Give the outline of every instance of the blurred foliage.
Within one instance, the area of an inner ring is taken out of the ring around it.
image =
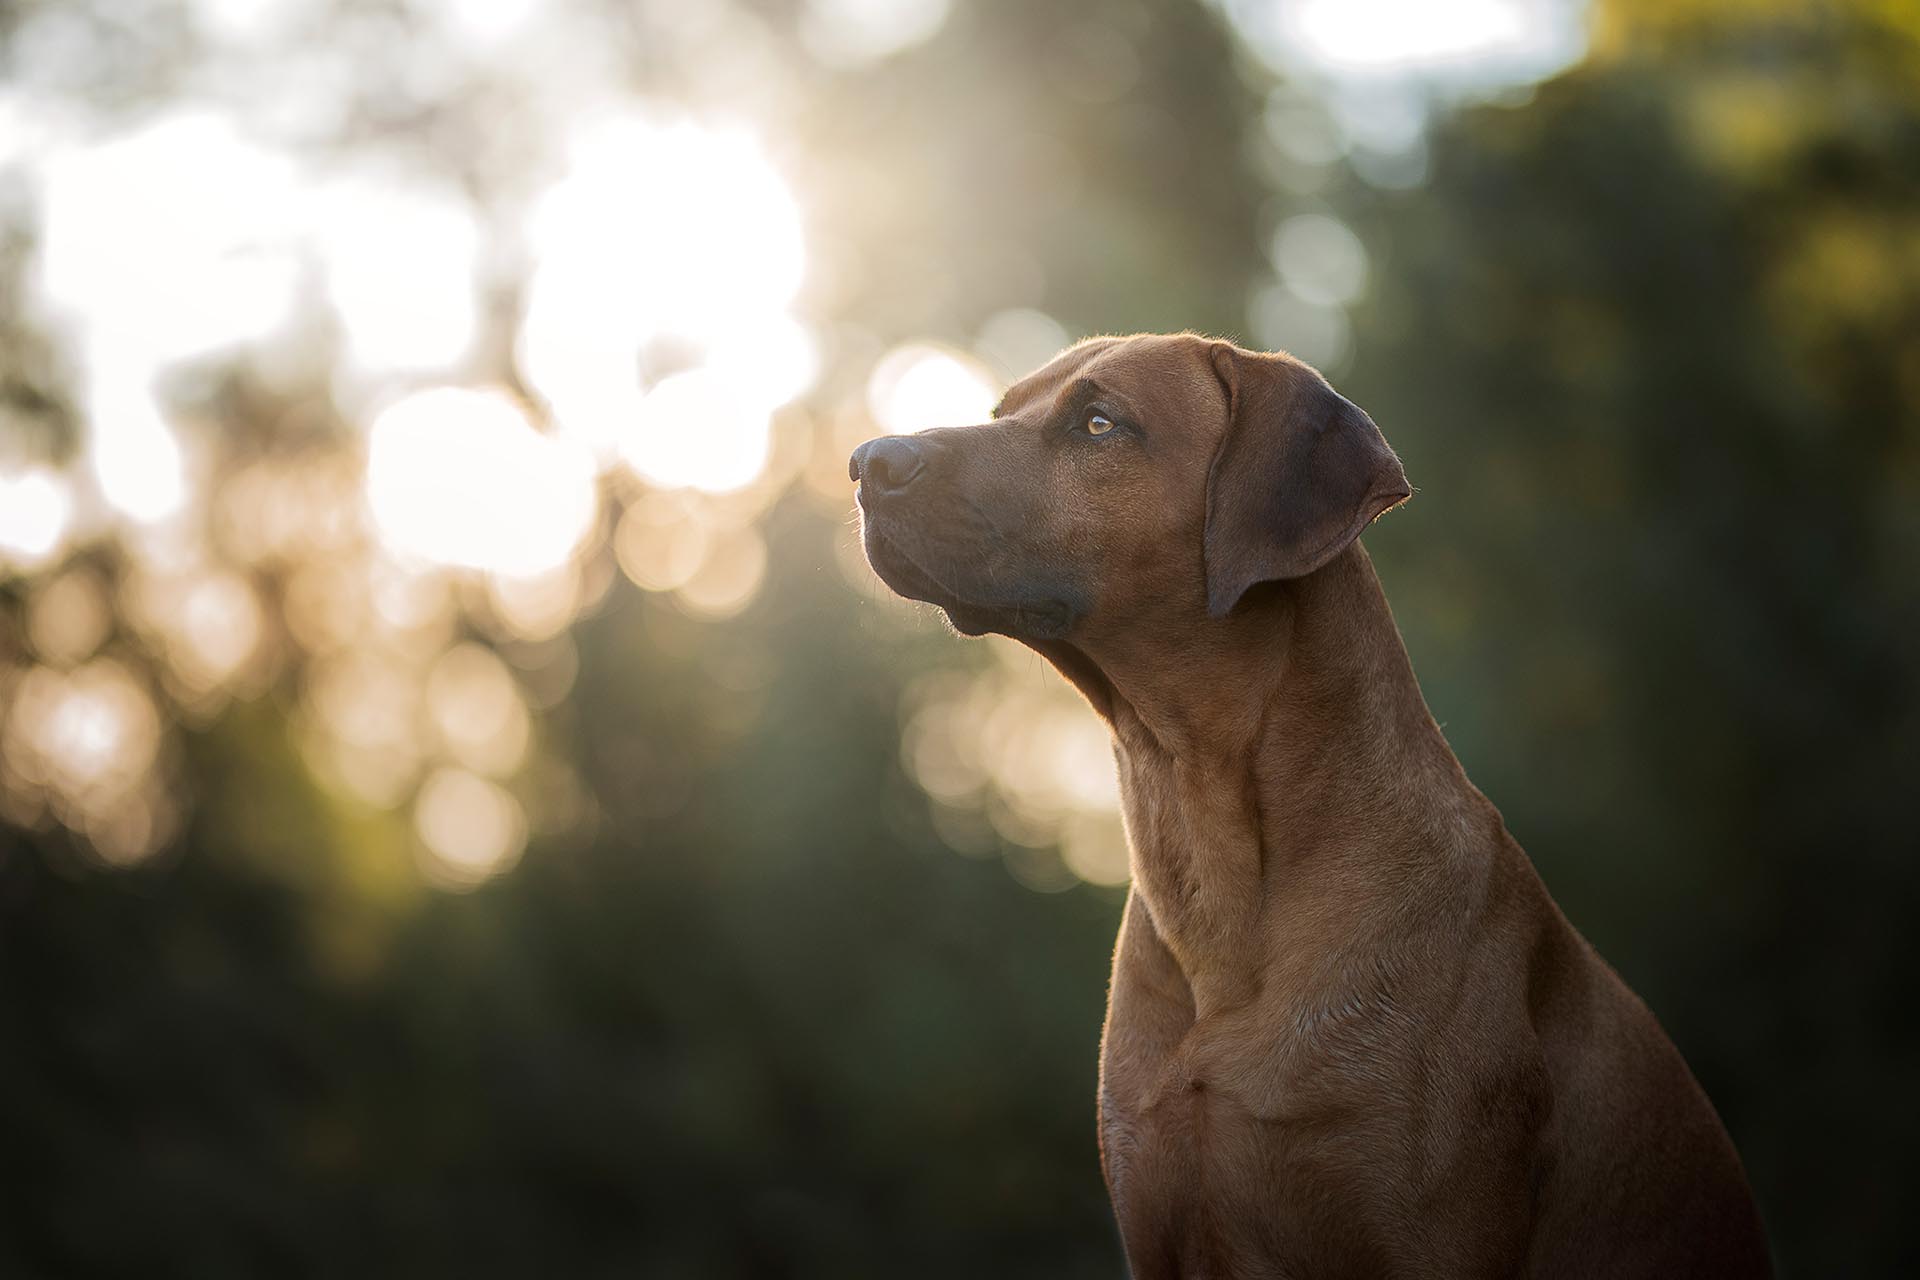
[[[578,6],[608,65],[650,96],[757,118],[803,207],[810,270],[797,307],[821,337],[821,385],[777,426],[831,478],[874,357],[916,335],[965,345],[1006,307],[1042,308],[1070,332],[1189,328],[1245,334],[1274,228],[1300,212],[1344,219],[1371,259],[1340,380],[1400,449],[1418,496],[1368,537],[1437,716],[1572,918],[1660,1013],[1739,1141],[1790,1275],[1897,1274],[1920,1261],[1903,1224],[1919,1127],[1904,1090],[1920,1069],[1911,913],[1920,874],[1906,810],[1920,728],[1920,51],[1901,4],[1601,4],[1590,58],[1533,91],[1437,111],[1416,185],[1276,148],[1269,97],[1337,119],[1334,89],[1279,83],[1202,4],[959,4],[931,41],[855,66],[805,56],[801,8],[768,0],[707,28],[658,6]],[[226,701],[178,696],[155,766],[181,794],[178,834],[150,860],[113,869],[42,811],[0,827],[0,1269],[9,1275],[177,1274],[1116,1275],[1121,1267],[1094,1155],[1091,1087],[1117,891],[1036,892],[1004,870],[1030,854],[992,831],[971,859],[899,761],[916,679],[989,659],[842,579],[846,529],[828,489],[797,484],[753,510],[768,556],[763,587],[737,616],[705,619],[619,577],[604,546],[587,550],[570,685],[540,704],[519,796],[535,831],[518,867],[463,894],[423,885],[406,817],[328,786],[303,735],[314,652],[268,628],[281,664]],[[287,35],[360,53],[321,148],[403,154],[487,203],[547,163],[500,77],[450,74],[405,6],[338,3]],[[315,367],[262,380],[243,363],[201,365],[170,393],[228,447],[229,471],[352,436],[330,394],[323,334]],[[30,225],[0,243],[0,400],[9,444],[57,461],[81,418],[56,336],[18,300]],[[142,23],[107,1],[69,7],[92,57],[52,88],[104,116],[139,119],[201,55],[192,22]],[[482,639],[534,686],[550,646],[502,634],[469,582],[429,640]],[[481,327],[479,373],[518,387],[510,330],[521,281],[503,270]],[[0,659],[26,655],[33,580],[0,581]],[[116,613],[102,652],[178,694],[135,641],[148,623]],[[140,581],[139,556],[105,543],[76,554],[102,582]],[[246,567],[269,610],[298,606],[299,567]],[[529,40],[522,74],[564,79],[568,63]],[[0,18],[9,39],[44,5]]]
[[[1430,185],[1386,201],[1355,191],[1354,218],[1389,257],[1380,294],[1357,321],[1359,358],[1348,389],[1383,422],[1420,490],[1414,507],[1371,538],[1435,710],[1477,783],[1494,798],[1571,916],[1662,1016],[1738,1139],[1782,1260],[1796,1274],[1894,1274],[1917,1256],[1898,1230],[1920,1121],[1895,1099],[1920,1066],[1911,1013],[1919,992],[1910,914],[1920,882],[1908,805],[1920,735],[1920,363],[1920,46],[1892,9],[1778,6],[1695,9],[1625,3],[1604,10],[1613,39],[1592,62],[1544,86],[1525,108],[1467,111],[1438,129]]]
[[[687,621],[631,596],[580,628],[588,687],[562,724],[606,807],[601,839],[578,848],[536,848],[517,873],[473,892],[384,913],[318,879],[342,870],[286,865],[309,847],[354,842],[304,788],[272,718],[237,710],[195,747],[201,801],[182,858],[109,876],[69,871],[57,848],[12,846],[0,862],[0,973],[7,974],[0,1084],[10,1274],[525,1273],[645,1275],[1111,1273],[1114,1253],[1091,1143],[1088,1095],[1115,904],[1105,894],[1033,895],[992,864],[954,857],[928,829],[924,804],[895,766],[900,676],[933,655],[868,636],[844,592],[821,599],[815,568],[829,552],[819,520],[794,521],[774,587],[728,639],[782,654],[751,735],[692,648],[651,643]]]

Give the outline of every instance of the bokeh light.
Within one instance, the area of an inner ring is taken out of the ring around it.
[[[1377,79],[1415,75],[1481,84],[1516,82],[1542,77],[1576,59],[1584,48],[1583,5],[1562,0],[1303,0],[1277,5],[1260,0],[1217,0],[1249,43],[1278,65],[1339,77]]]
[[[36,655],[49,664],[62,667],[73,666],[94,654],[113,627],[112,603],[97,573],[78,565],[42,585],[31,595],[27,615],[27,638]]]
[[[32,1048],[9,1077],[25,1179],[0,1272],[59,1275],[197,1257],[205,1270],[350,1269],[357,1253],[417,1259],[417,1270],[758,1272],[794,1258],[835,1273],[1117,1274],[1082,1114],[1099,988],[1129,863],[1105,729],[1056,671],[1013,643],[957,639],[938,609],[898,598],[864,560],[846,457],[872,435],[983,423],[1005,387],[1087,333],[1192,328],[1303,356],[1376,414],[1421,491],[1416,512],[1367,535],[1437,715],[1570,909],[1691,1045],[1727,1047],[1715,1070],[1780,1221],[1820,1223],[1781,1262],[1870,1274],[1891,1269],[1901,1212],[1899,1126],[1775,1104],[1753,1063],[1788,1062],[1805,1096],[1869,1100],[1904,1061],[1899,910],[1914,882],[1900,799],[1912,725],[1916,361],[1913,6],[1667,4],[1646,0],[1166,0],[983,5],[941,0],[190,0],[39,0],[0,19],[0,928],[18,983],[0,1029]],[[374,1214],[340,1186],[390,1186],[396,1166],[452,1169],[419,1214]],[[689,1191],[633,1207],[663,1166]],[[911,1167],[875,1216],[873,1176]]]
[[[793,477],[804,474],[831,509],[847,502],[837,459],[866,435],[984,421],[1004,384],[1065,346],[1072,335],[1037,308],[1004,309],[981,322],[972,349],[927,337],[884,346],[842,332],[837,353],[860,380],[854,397],[815,423],[794,406],[821,378],[821,340],[797,312],[809,262],[800,203],[752,128],[606,93],[587,58],[576,85],[554,85],[556,111],[526,118],[553,163],[517,171],[514,200],[485,211],[471,187],[387,153],[321,161],[296,140],[338,123],[301,113],[243,116],[212,96],[126,127],[80,133],[30,111],[14,112],[48,234],[36,254],[36,300],[72,334],[88,472],[78,480],[29,456],[0,473],[0,565],[19,574],[51,569],[124,517],[131,556],[122,570],[73,567],[32,591],[26,636],[46,668],[22,668],[48,706],[44,672],[80,668],[111,644],[118,612],[153,659],[150,671],[116,666],[155,710],[154,763],[174,720],[204,724],[231,700],[258,697],[290,666],[300,675],[295,741],[317,778],[343,800],[385,811],[409,802],[433,867],[506,865],[508,841],[451,834],[445,798],[540,767],[536,715],[570,686],[577,659],[517,679],[495,647],[564,644],[568,629],[603,598],[615,570],[699,625],[718,624],[747,610],[766,585],[770,550],[761,524]],[[825,66],[873,66],[935,36],[951,16],[945,2],[884,5],[809,3],[798,24],[803,46]],[[204,374],[244,362],[280,395],[286,446],[236,452],[219,436]],[[530,32],[530,6],[436,8],[427,19],[476,67]],[[1060,827],[1061,805],[1030,789],[1003,803],[992,786],[975,798],[1031,842]],[[286,37],[296,16],[213,5],[202,15],[235,49]],[[740,37],[746,29],[726,16],[684,25],[686,39]],[[520,277],[510,294],[487,293],[503,275]],[[1053,886],[1036,862],[1016,875]]]
[[[506,870],[520,857],[527,834],[524,812],[511,794],[496,784],[462,769],[438,769],[422,784],[414,804],[414,824],[426,855],[426,869],[437,882],[448,888],[470,888]]]
[[[1070,335],[1056,319],[1042,311],[1031,308],[1014,308],[995,313],[984,322],[974,344],[975,351],[992,370],[1001,384],[1010,383],[1041,367],[1070,343]]]
[[[17,570],[32,570],[54,559],[61,548],[73,512],[69,487],[60,475],[44,467],[32,467],[13,475],[0,474],[0,565]]]
[[[851,68],[875,62],[926,41],[938,32],[948,16],[951,0],[804,0],[799,27],[801,39],[812,54],[829,66]]]
[[[1287,289],[1309,304],[1327,306],[1352,304],[1362,296],[1368,280],[1368,258],[1364,247],[1354,233],[1338,220],[1319,214],[1298,214],[1284,221],[1272,237],[1271,256]]]
[[[155,381],[166,364],[260,338],[286,321],[296,293],[300,265],[293,250],[300,208],[294,172],[289,160],[243,138],[230,120],[209,111],[183,109],[116,138],[53,153],[39,173],[45,237],[39,257],[38,285],[47,308],[77,328],[89,424],[88,453],[103,496],[112,507],[139,521],[154,521],[175,513],[186,499],[187,466],[174,430],[155,398]]]
[[[750,129],[608,100],[548,136],[558,165],[527,176],[517,221],[480,218],[468,191],[388,158],[319,165],[272,140],[289,122],[244,122],[212,105],[177,110],[133,129],[69,142],[55,129],[33,134],[48,235],[36,273],[41,304],[73,327],[87,418],[87,484],[35,462],[0,474],[0,562],[19,573],[55,566],[91,530],[81,507],[93,498],[143,527],[123,574],[74,567],[33,592],[27,635],[45,668],[25,668],[35,707],[54,707],[46,680],[96,658],[120,609],[155,657],[150,686],[130,667],[80,709],[140,688],[153,717],[147,769],[160,757],[169,715],[202,724],[231,699],[258,697],[289,661],[302,673],[295,742],[317,778],[342,799],[382,812],[408,804],[435,883],[470,883],[512,863],[527,828],[501,784],[541,767],[536,717],[570,686],[577,659],[519,678],[495,647],[556,645],[618,572],[699,625],[735,618],[761,594],[770,565],[762,521],[794,475],[806,475],[831,508],[847,502],[839,458],[865,436],[983,422],[1003,386],[1063,348],[1073,336],[1043,310],[1016,307],[989,315],[968,348],[927,336],[891,346],[840,337],[859,386],[816,430],[791,408],[821,377],[821,342],[796,312],[808,261],[799,201]],[[918,723],[999,728],[970,747],[980,776],[961,789],[923,730],[907,750],[932,797],[979,815],[1022,882],[1051,891],[1077,878],[1114,883],[1112,795],[1078,794],[1060,762],[1086,755],[1085,711],[986,680],[958,712],[930,707]],[[178,370],[244,353],[280,385],[297,386],[330,332],[338,346],[319,401],[291,404],[288,420],[344,418],[345,435],[305,434],[289,450],[229,458],[178,391]],[[841,2],[809,4],[800,24],[806,48],[828,66],[872,65],[932,37],[949,18],[945,3],[879,7]],[[466,380],[488,342],[487,280],[506,267],[522,271],[507,377]],[[525,27],[523,6],[481,20],[462,7],[435,16],[477,58]],[[41,760],[78,750],[49,725],[94,723],[73,711],[35,718]],[[237,41],[266,40],[280,20],[227,14],[215,24]],[[843,568],[867,595],[885,594],[851,550]],[[208,499],[204,529],[191,516],[202,485]],[[456,823],[457,798],[480,816]]]
[[[888,352],[875,364],[867,385],[867,405],[875,424],[888,434],[907,434],[924,430],[981,423],[988,419],[999,395],[996,380],[989,369],[968,354],[928,342],[901,344]]]
[[[771,411],[805,390],[816,369],[812,341],[787,313],[806,266],[798,209],[786,185],[744,132],[629,117],[594,121],[573,133],[567,174],[541,196],[527,224],[532,270],[517,352],[527,382],[547,401],[561,429],[605,457],[616,453],[637,473],[657,483],[725,491],[751,482],[765,463]]]
[[[427,674],[424,703],[434,731],[450,757],[470,769],[489,776],[510,776],[525,760],[529,745],[530,719],[516,683],[504,662],[490,648],[471,642],[458,645],[441,655]]]
[[[415,666],[389,654],[347,652],[315,662],[306,680],[307,733],[301,744],[319,776],[358,801],[376,808],[391,808],[404,798],[427,754],[422,738],[421,681]]]
[[[112,864],[131,864],[153,853],[171,833],[173,815],[153,776],[162,744],[161,718],[143,683],[120,662],[102,657],[67,673],[43,666],[29,669],[7,688],[5,719],[0,725],[0,778],[10,795],[8,809],[18,815],[22,803],[46,810],[71,829],[87,838],[95,852]]]
[[[142,572],[129,579],[125,592],[127,613],[148,632],[163,651],[185,692],[204,695],[235,683],[258,649],[266,626],[255,591],[244,576],[228,571],[203,569],[178,573]]]
[[[622,569],[635,584],[650,591],[671,591],[690,581],[706,559],[712,538],[702,505],[672,491],[649,493],[628,506],[620,521],[615,538],[615,550]]]
[[[672,374],[653,388],[638,405],[637,416],[622,440],[621,455],[637,474],[660,485],[724,491],[750,484],[762,470],[769,451],[770,408],[752,394],[752,387],[729,378],[720,370],[704,367]]]
[[[532,577],[567,562],[592,526],[598,509],[592,459],[571,440],[540,435],[513,401],[500,392],[444,387],[414,393],[381,411],[369,428],[366,494],[376,528],[393,551],[429,562]]]
[[[480,232],[465,202],[449,194],[418,188],[416,182],[362,178],[325,188],[315,201],[329,300],[339,319],[349,361],[361,372],[384,372],[443,368],[459,360],[474,339],[478,317],[476,291]]]
[[[8,720],[10,760],[34,770],[30,777],[77,801],[92,793],[125,790],[151,763],[158,744],[158,719],[141,685],[119,664],[105,659],[65,675],[43,668],[31,671],[16,690]]]
[[[1010,860],[1009,869],[1033,887],[1051,891],[1079,879],[1104,886],[1125,883],[1129,873],[1109,731],[1079,696],[1045,669],[1037,657],[1020,645],[995,637],[986,642],[995,660],[973,673],[945,672],[922,680],[908,696],[902,738],[903,762],[911,776],[949,816],[940,827],[960,852],[977,852],[977,832],[950,815],[972,809],[983,813]],[[1052,868],[1032,852],[1058,847],[1061,859]]]

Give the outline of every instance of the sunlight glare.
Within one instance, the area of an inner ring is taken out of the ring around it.
[[[184,457],[179,442],[152,395],[151,383],[158,370],[138,357],[117,353],[96,354],[90,371],[88,457],[101,493],[109,505],[136,521],[151,524],[172,515],[185,504],[187,489]]]
[[[996,381],[987,367],[968,355],[932,343],[919,342],[900,345],[887,352],[875,365],[867,386],[867,404],[874,421],[889,434],[908,434],[935,428],[976,424],[988,421],[998,396]]]
[[[243,139],[231,121],[206,111],[181,111],[107,142],[53,153],[40,173],[44,239],[39,253],[38,289],[51,308],[76,322],[91,461],[108,505],[142,522],[156,521],[178,510],[186,495],[180,448],[153,397],[153,382],[164,364],[255,340],[284,323],[297,293],[300,265],[292,244],[301,206],[290,161]]]
[[[542,642],[558,635],[574,622],[580,612],[583,584],[579,564],[568,559],[546,571],[534,575],[498,572],[487,575],[487,603],[495,623],[516,639],[526,642]]]
[[[659,383],[642,401],[637,422],[622,441],[621,456],[638,475],[665,487],[695,487],[712,493],[736,489],[751,483],[762,471],[769,453],[769,412],[751,396],[749,389],[709,368],[697,368],[672,375]]]
[[[1291,8],[1291,22],[1303,45],[1333,66],[1384,69],[1427,62],[1444,62],[1514,45],[1526,36],[1524,6],[1509,0],[1367,0],[1301,0]]]
[[[721,491],[749,484],[766,464],[768,421],[772,411],[806,390],[818,370],[811,336],[787,314],[806,265],[798,209],[784,182],[749,135],[684,123],[664,124],[641,118],[600,119],[574,136],[568,173],[539,199],[528,222],[534,264],[516,355],[529,384],[550,406],[560,429],[605,458],[616,454],[640,475],[659,484]]]
[[[1520,83],[1544,76],[1576,59],[1584,44],[1584,4],[1576,0],[1293,0],[1217,0],[1241,33],[1265,57],[1278,63],[1301,62],[1333,76],[1355,79],[1420,76],[1483,83]]]
[[[366,495],[377,530],[391,551],[431,563],[533,577],[558,567],[572,556],[595,523],[599,501],[591,459],[573,443],[537,433],[517,404],[501,392],[442,387],[413,393],[378,413],[369,431]]]
[[[449,31],[476,47],[485,48],[498,45],[521,31],[542,7],[542,0],[429,0],[422,7],[434,13]]]
[[[72,516],[72,498],[68,484],[62,475],[43,467],[31,467],[13,475],[0,474],[0,564],[27,571],[53,560],[63,545]]]
[[[47,298],[120,345],[166,360],[207,352],[259,336],[285,318],[298,283],[298,263],[289,245],[299,210],[298,192],[289,160],[244,140],[231,121],[209,112],[185,111],[163,117],[129,135],[52,156],[44,169],[40,284]]]
[[[798,24],[802,41],[819,62],[833,68],[852,68],[875,62],[933,38],[945,23],[950,9],[950,0],[805,0]]]
[[[455,362],[470,345],[476,328],[475,265],[480,246],[479,229],[471,212],[454,197],[365,181],[342,184],[323,194],[319,204],[319,234],[324,254],[329,298],[341,322],[349,359],[359,368],[375,372],[440,368]]]
[[[713,343],[708,363],[753,403],[773,408],[791,402],[811,387],[819,373],[819,352],[812,333],[786,314],[770,314],[747,318]]]

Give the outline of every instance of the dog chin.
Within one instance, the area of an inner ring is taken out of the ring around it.
[[[1024,605],[1000,607],[957,605],[942,606],[950,623],[958,633],[971,637],[995,632],[1015,639],[1040,640],[1064,639],[1072,628],[1075,619],[1065,606],[1051,600]]]
[[[1017,635],[1013,627],[1014,620],[1004,611],[957,603],[940,605],[949,624],[955,632],[968,637],[977,637],[993,633]]]
[[[883,582],[899,596],[936,605],[944,609],[951,606],[962,607],[960,602],[891,539],[880,533],[869,519],[864,531],[863,543],[868,562]]]
[[[936,605],[943,611],[954,630],[971,638],[995,632],[1015,638],[1052,639],[1064,637],[1076,620],[1071,609],[1062,602],[1044,599],[1014,603],[986,603],[970,600],[953,591],[869,522],[863,539],[868,561],[882,581],[900,596]]]

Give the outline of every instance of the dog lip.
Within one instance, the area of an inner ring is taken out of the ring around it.
[[[971,601],[955,591],[905,549],[900,542],[869,522],[865,532],[870,544],[867,557],[875,572],[899,595],[934,605],[945,611],[955,627],[965,635],[975,636],[999,630],[1045,638],[1062,638],[1074,623],[1074,610],[1064,600],[1022,605],[995,605]]]
[[[902,595],[946,608],[957,606],[964,607],[964,602],[934,574],[918,562],[898,541],[869,522],[865,532],[872,545],[869,550],[869,562],[883,581]],[[882,556],[875,556],[874,550],[880,551]]]

